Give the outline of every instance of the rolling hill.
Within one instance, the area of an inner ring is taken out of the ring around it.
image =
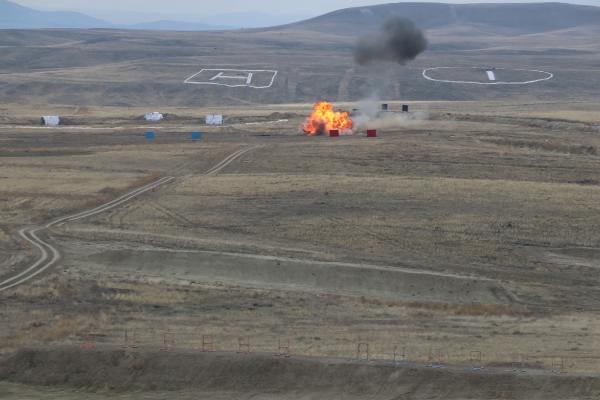
[[[114,25],[109,22],[80,13],[76,12],[63,12],[41,11],[19,5],[13,2],[5,0],[0,0],[0,29],[29,29],[62,28],[70,29],[77,28],[85,29],[100,28],[128,29],[139,30],[161,30],[184,31],[201,31],[226,29],[229,27],[218,25],[214,25],[197,22],[170,21],[166,20],[155,21],[130,25]]]
[[[0,102],[123,106],[142,105],[156,107],[167,104],[187,106],[308,102],[323,98],[338,101],[356,101],[368,96],[376,85],[382,98],[416,100],[482,100],[512,98],[549,101],[554,99],[597,100],[600,24],[600,8],[553,3],[538,4],[454,5],[430,3],[402,3],[342,10],[294,24],[262,29],[193,32],[173,31],[136,30],[100,29],[4,30],[0,35],[3,56],[0,60]],[[430,45],[427,51],[407,66],[385,65],[375,71],[355,66],[353,52],[357,34],[377,29],[382,20],[393,13],[410,17],[425,29]],[[556,78],[535,86],[474,87],[433,83],[422,78],[424,68],[443,66],[478,67],[489,65],[499,68],[535,69],[552,72]],[[233,68],[257,70],[278,70],[277,77],[268,91],[203,84],[185,84],[186,79],[206,68]]]
[[[165,20],[156,21],[136,24],[123,27],[123,28],[128,29],[148,30],[179,31],[198,31],[231,29],[231,27],[216,25],[212,25],[201,23],[188,22]]]
[[[562,3],[485,4],[405,3],[395,3],[364,7],[343,9],[314,18],[280,27],[286,29],[314,31],[333,34],[356,35],[377,29],[385,19],[391,15],[399,15],[412,19],[421,29],[432,30],[460,26],[469,31],[476,30],[494,34],[511,35],[534,34],[587,26],[600,26],[600,7],[575,5]]]
[[[576,5],[563,3],[474,4],[412,3],[394,3],[344,9],[306,20],[272,28],[258,28],[262,31],[277,30],[307,31],[349,36],[355,36],[377,29],[386,18],[392,15],[400,15],[411,19],[421,28],[429,31],[458,32],[461,36],[484,35],[514,35],[535,34],[561,30],[600,27],[600,7]],[[221,30],[227,29],[227,26],[197,22],[187,22],[163,20],[129,25],[114,25],[106,21],[76,12],[57,12],[41,11],[22,6],[7,0],[0,0],[0,29],[77,28],[99,28],[192,31]],[[250,20],[255,17],[248,15],[243,20]]]
[[[111,26],[108,22],[88,16],[84,14],[75,12],[58,12],[40,11],[18,5],[12,2],[4,0],[0,0],[0,29],[21,29],[54,28],[107,28]]]

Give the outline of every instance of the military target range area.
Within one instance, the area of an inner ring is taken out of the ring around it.
[[[28,8],[36,2],[0,0],[0,399],[108,399],[397,400],[600,399],[600,6],[564,3],[451,4],[414,2],[377,5],[350,1],[344,9],[315,11],[312,0],[299,5],[314,17],[241,26],[215,20],[209,25],[164,20],[136,25],[101,20],[99,14]],[[245,6],[264,14],[263,0]],[[140,17],[160,3],[149,1]],[[195,19],[191,8],[180,13]]]

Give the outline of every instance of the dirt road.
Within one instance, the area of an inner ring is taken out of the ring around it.
[[[61,253],[57,248],[40,237],[46,231],[54,227],[59,227],[71,222],[77,221],[102,213],[120,206],[148,192],[156,189],[166,184],[173,182],[176,178],[172,176],[166,176],[159,179],[125,194],[114,200],[89,210],[56,219],[42,226],[28,227],[24,228],[19,231],[19,236],[38,250],[39,258],[32,264],[20,272],[0,282],[0,292],[16,287],[29,281],[55,265],[61,259]],[[257,148],[257,146],[251,146],[240,149],[227,157],[206,172],[205,175],[215,175],[228,165],[245,154]]]

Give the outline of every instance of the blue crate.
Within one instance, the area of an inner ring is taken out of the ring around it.
[[[145,134],[145,138],[150,141],[154,140],[156,137],[155,133],[153,132],[146,132]]]
[[[198,141],[202,140],[203,136],[203,133],[201,132],[192,132],[191,135],[191,139],[194,141]]]

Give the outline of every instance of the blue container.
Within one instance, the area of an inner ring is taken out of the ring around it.
[[[201,132],[192,132],[191,134],[191,138],[193,141],[197,141],[202,140],[203,136],[203,133]]]
[[[154,140],[156,136],[154,132],[147,132],[146,131],[145,136],[148,141],[150,141]]]

